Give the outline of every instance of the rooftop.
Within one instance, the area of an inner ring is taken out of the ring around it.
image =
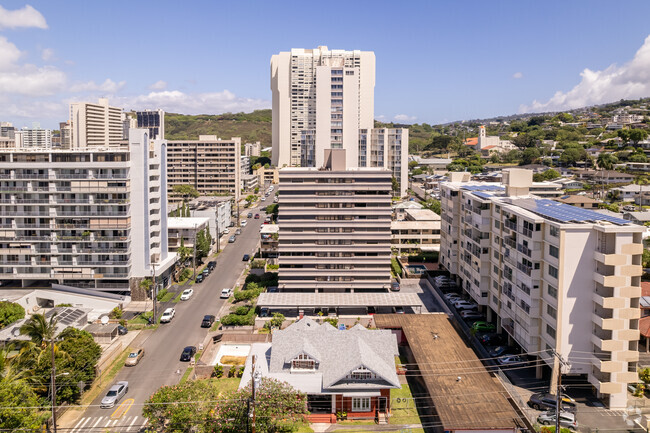
[[[418,295],[414,293],[328,293],[266,292],[260,294],[257,304],[261,307],[279,308],[294,307],[304,308],[311,307],[346,307],[369,306],[379,307],[386,306],[421,307],[422,303]]]
[[[404,213],[415,221],[440,221],[441,219],[440,215],[436,214],[436,213],[429,209],[406,209]]]
[[[444,313],[414,315],[404,314],[374,315],[376,327],[393,330],[402,329],[420,371],[426,371],[422,378],[432,401],[443,430],[473,430],[504,429],[511,431],[524,425],[508,400],[508,394],[499,381],[490,374],[472,350],[458,334]]]
[[[168,220],[168,225],[167,223],[169,229],[190,229],[199,228],[204,225],[207,225],[210,219],[206,217],[169,217]]]
[[[554,199],[557,201],[562,203],[571,204],[577,204],[584,203],[588,204],[599,203],[601,202],[586,196],[580,195],[567,195]]]

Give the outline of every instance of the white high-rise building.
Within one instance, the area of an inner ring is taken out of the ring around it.
[[[23,128],[20,132],[20,143],[17,142],[17,147],[24,148],[52,148],[52,131],[48,129],[43,129],[36,127],[38,128]]]
[[[570,364],[561,370],[563,374],[581,375],[593,385],[599,396],[612,408],[626,408],[628,399],[627,384],[638,382],[636,363],[639,358],[638,347],[643,243],[643,227],[590,210],[578,208],[530,194],[532,171],[519,169],[504,170],[503,184],[469,182],[466,173],[450,173],[450,182],[441,184],[442,223],[441,230],[440,265],[456,277],[466,296],[479,304],[499,331],[536,359],[539,378],[545,369],[552,370],[554,379],[560,370],[557,358],[552,355],[553,350]]]
[[[82,102],[70,103],[70,122],[72,133],[71,148],[76,149],[91,147],[115,147],[125,144],[123,129],[123,114],[121,108],[113,107],[109,106],[108,99],[104,98],[100,98],[98,103]]]
[[[271,61],[271,85],[273,102],[272,163],[278,167],[303,165],[302,145],[305,141],[313,143],[313,151],[306,157],[313,158],[314,166],[321,166],[325,148],[346,148],[347,165],[351,167],[357,166],[359,129],[371,129],[374,125],[375,56],[373,52],[361,51],[329,50],[325,45],[315,49],[297,49],[273,55]]]
[[[118,148],[44,149],[0,149],[0,281],[19,281],[22,286],[45,284],[50,282],[102,291],[131,294],[134,299],[143,299],[147,295],[138,284],[143,277],[157,275],[157,282],[171,281],[168,277],[175,259],[175,254],[168,254],[167,228],[166,143],[160,140],[149,140],[147,130],[131,128],[129,145]]]

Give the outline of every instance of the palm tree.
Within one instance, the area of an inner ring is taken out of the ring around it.
[[[603,152],[599,154],[597,160],[597,164],[600,169],[605,170],[611,170],[618,161],[615,155],[608,152]]]
[[[31,316],[31,318],[20,327],[20,335],[27,335],[34,344],[44,349],[47,347],[47,342],[52,340],[55,334],[58,320],[56,318],[57,313],[55,312],[48,321],[43,314],[35,314]]]
[[[0,348],[0,381],[8,383],[30,378],[32,373],[31,363],[24,363],[14,345],[10,344]]]

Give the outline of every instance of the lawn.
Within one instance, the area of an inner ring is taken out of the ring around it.
[[[188,367],[185,372],[180,381],[179,384],[182,384],[189,380],[189,377],[193,371],[194,368],[192,367]]]
[[[109,367],[97,377],[91,386],[82,396],[80,404],[83,405],[88,405],[103,391],[106,384],[111,382],[122,368],[129,353],[132,348],[128,347],[109,365]]]
[[[178,292],[178,294],[174,299],[174,304],[178,303],[179,301],[180,303],[181,297],[182,295],[183,297],[183,292]]]
[[[390,418],[390,424],[420,424],[421,421],[418,415],[417,409],[409,387],[407,384],[403,384],[401,389],[391,389],[390,400],[391,398],[391,411],[392,415]]]
[[[174,292],[167,292],[160,298],[159,302],[163,303],[168,302],[174,298]]]

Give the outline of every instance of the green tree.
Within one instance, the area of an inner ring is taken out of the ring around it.
[[[536,142],[536,141],[531,135],[524,133],[520,133],[510,141],[516,146],[520,148],[529,148],[534,146]]]
[[[190,248],[185,246],[184,244],[184,240],[181,236],[181,243],[178,249],[177,248],[177,253],[179,257],[179,261],[182,265],[183,264],[193,255],[193,250]]]
[[[196,198],[200,195],[198,191],[192,185],[186,184],[173,185],[172,190],[173,192],[183,197],[183,201],[186,201],[189,197]]]
[[[206,236],[206,229],[198,231],[196,235],[196,256],[197,262],[200,262],[202,258],[207,257],[209,254],[211,245],[208,237],[210,236],[209,233]]]
[[[523,165],[531,164],[538,161],[541,155],[539,149],[535,147],[529,147],[522,151],[522,158],[520,163]]]
[[[47,342],[53,339],[56,330],[56,326],[58,319],[56,318],[57,314],[55,312],[48,321],[43,314],[35,314],[31,316],[29,320],[20,327],[20,334],[28,336],[34,345],[38,346],[42,349],[46,349]]]
[[[639,142],[644,140],[648,135],[648,131],[641,129],[633,129],[629,130],[629,138],[632,143],[636,146]]]
[[[431,198],[427,199],[427,201],[423,202],[422,203],[423,207],[432,211],[439,215],[441,215],[441,202],[438,200]]]
[[[576,162],[586,159],[586,153],[584,149],[575,147],[570,147],[565,149],[560,156],[559,161],[564,164],[569,165],[575,165]]]
[[[644,249],[642,257],[642,264],[643,268],[650,268],[650,250]]]
[[[25,381],[6,381],[2,380],[0,383],[0,416],[0,428],[4,431],[41,431],[43,426],[50,415],[50,412],[39,409],[42,405],[41,401],[30,385]]]
[[[302,421],[307,412],[306,407],[307,399],[305,394],[295,389],[288,384],[263,376],[256,391],[256,395],[265,397],[256,399],[256,423],[257,431],[261,433],[284,432],[292,431],[295,424]],[[210,412],[207,424],[210,432],[233,433],[240,433],[247,420],[249,415],[246,404],[241,404],[253,396],[250,382],[247,387],[227,394],[219,404]]]
[[[615,155],[609,152],[602,152],[598,155],[597,162],[597,166],[604,170],[611,170],[618,161]]]
[[[3,328],[25,317],[25,311],[23,307],[19,304],[7,301],[2,301],[4,302],[0,302],[0,328]]]
[[[629,143],[630,139],[630,131],[626,129],[621,129],[617,131],[617,136],[622,139],[624,144],[626,145]]]
[[[400,191],[400,187],[399,182],[398,182],[396,177],[394,176],[391,177],[391,182],[392,186],[393,196],[399,196]]]

